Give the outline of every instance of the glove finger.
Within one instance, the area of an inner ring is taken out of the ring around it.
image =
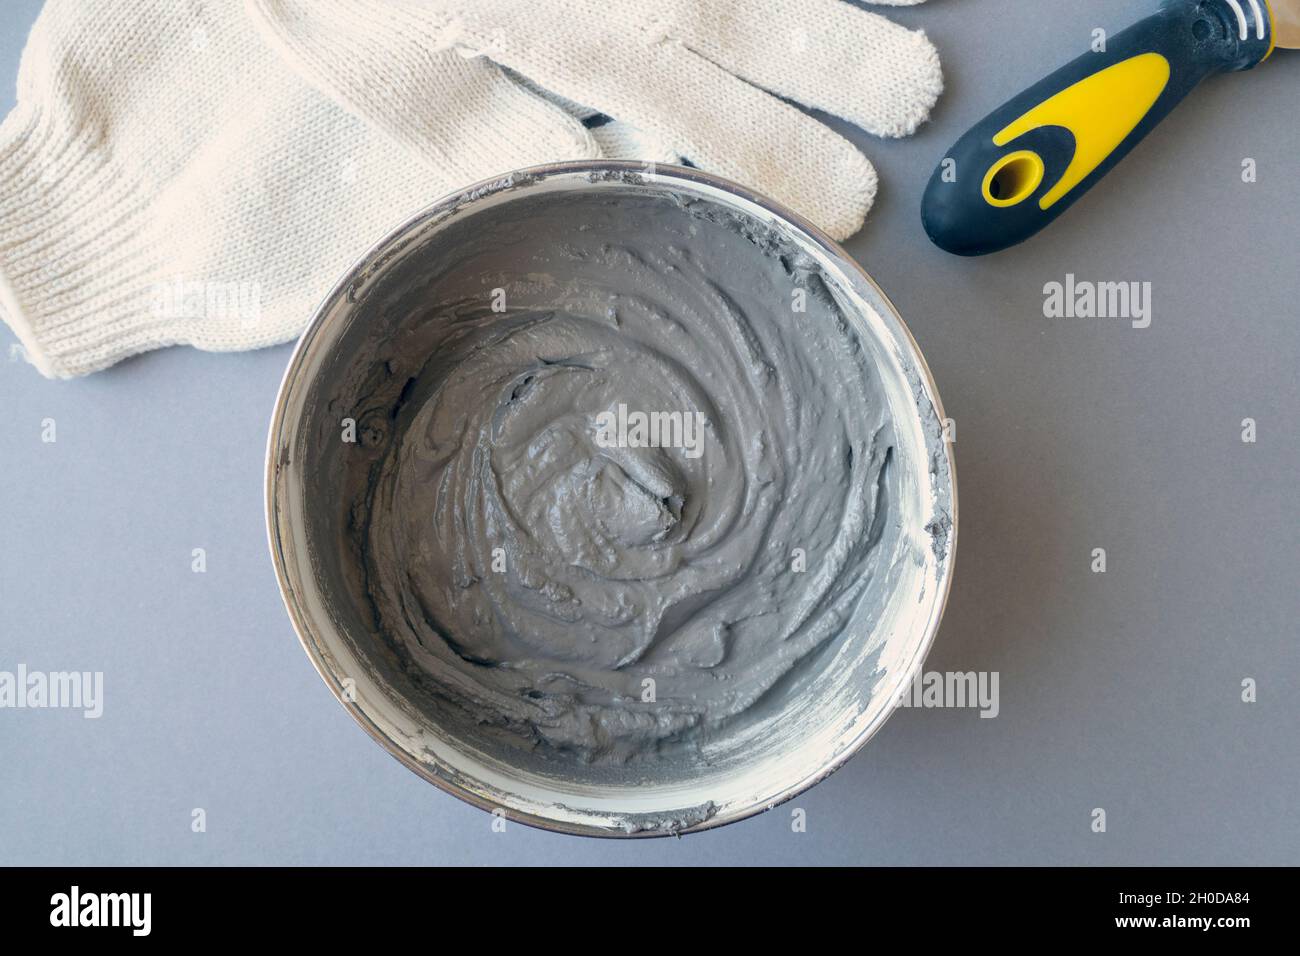
[[[506,75],[525,88],[563,110],[579,121],[584,123],[602,115],[599,111],[591,107],[558,95],[539,86],[526,77],[513,71],[503,68]]]
[[[876,174],[868,160],[850,142],[794,107],[741,80],[674,41],[630,39],[628,33],[586,35],[584,45],[550,46],[539,56],[540,45],[499,29],[487,42],[493,59],[566,98],[591,106],[650,135],[699,166],[744,183],[790,206],[839,239],[859,229],[876,193]]]
[[[600,146],[602,157],[609,159],[632,160],[659,164],[680,165],[684,157],[660,137],[649,133],[620,120],[610,120],[603,123],[591,126],[589,130]]]
[[[357,116],[383,130],[452,180],[466,183],[515,168],[566,159],[595,158],[600,147],[580,122],[550,102],[512,81],[497,65],[481,57],[469,58],[438,44],[436,25],[417,8],[394,4],[378,16],[364,5],[333,0],[246,0],[247,10],[265,38],[305,80]]]
[[[608,117],[595,109],[546,90],[514,71],[506,70],[506,74],[529,90],[546,99],[583,123],[587,128],[599,147],[601,156],[607,159],[636,160],[672,165],[681,163],[683,158],[674,149],[659,138],[619,120]]]
[[[724,4],[677,3],[668,7],[668,32],[705,58],[759,86],[804,105],[838,115],[881,137],[909,136],[926,119],[944,86],[938,52],[923,32],[908,29],[880,15],[855,8],[840,0],[729,0]],[[898,6],[898,0],[881,0]]]

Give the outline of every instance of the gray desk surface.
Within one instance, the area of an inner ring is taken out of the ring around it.
[[[289,347],[236,356],[173,348],[76,382],[49,382],[9,355],[10,333],[0,330],[0,496],[5,501],[0,566],[0,669],[104,671],[105,714],[96,721],[68,711],[0,709],[0,864],[929,863],[1147,864],[1300,863],[1300,625],[1297,579],[1297,369],[1300,347],[1298,55],[1208,83],[1097,190],[1033,243],[984,260],[957,260],[929,246],[916,215],[925,179],[947,145],[994,105],[1086,47],[1093,27],[1121,28],[1155,1],[937,0],[893,15],[930,33],[943,54],[949,89],[932,122],[913,140],[884,143],[853,133],[881,170],[882,194],[866,230],[847,245],[893,298],[925,351],[956,427],[962,523],[955,586],[929,669],[1000,671],[1001,716],[987,721],[971,710],[902,710],[846,769],[795,802],[807,812],[807,833],[792,833],[788,808],[686,840],[619,843],[557,836],[514,825],[493,834],[489,817],[429,787],[373,744],[334,701],[298,646],[278,596],[264,541],[261,489],[264,429]],[[1120,320],[1044,319],[1043,285],[1065,277],[1152,282],[1153,325],[1141,331]],[[0,19],[0,111],[12,105],[12,79],[38,0],[6,0]],[[190,572],[193,547],[207,549],[207,574]],[[41,443],[40,421],[57,419],[58,442]],[[1241,182],[1242,158],[1257,160],[1258,183]],[[1090,572],[1095,547],[1107,549],[1108,573]],[[1107,810],[1107,833],[1090,832],[1094,807]],[[1258,442],[1242,443],[1241,421],[1257,420]],[[1258,702],[1241,701],[1242,679],[1257,680]],[[191,810],[206,810],[207,832],[191,832]]]

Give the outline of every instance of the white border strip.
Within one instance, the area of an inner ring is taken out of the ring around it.
[[[1237,0],[1227,0],[1227,2],[1232,8],[1237,16],[1239,27],[1240,39],[1244,41],[1248,36],[1248,26],[1246,17],[1242,8]]]
[[[1265,37],[1265,19],[1263,11],[1258,0],[1249,0],[1251,6],[1254,13],[1256,28],[1256,38],[1262,41]]]

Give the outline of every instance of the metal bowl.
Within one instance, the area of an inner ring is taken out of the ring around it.
[[[938,628],[949,590],[956,536],[956,494],[950,445],[943,438],[944,417],[933,380],[915,342],[895,309],[866,272],[815,226],[788,210],[733,183],[692,168],[646,167],[636,163],[594,162],[535,167],[475,185],[434,203],[371,249],[332,289],[310,322],[289,362],[271,420],[267,453],[266,506],[270,548],[282,595],[301,644],[336,698],[371,736],[406,766],[436,786],[480,808],[544,829],[591,836],[649,836],[694,832],[741,820],[792,798],[839,769],[881,727],[919,671]],[[311,546],[323,531],[304,476],[304,443],[323,404],[313,389],[331,361],[338,362],[342,335],[353,322],[364,321],[374,291],[398,264],[437,246],[431,241],[452,222],[521,197],[575,190],[632,190],[705,200],[779,230],[813,260],[890,386],[889,408],[898,432],[902,489],[930,540],[887,603],[902,610],[883,614],[873,653],[837,653],[827,666],[840,668],[816,728],[778,758],[717,773],[705,767],[689,779],[658,781],[644,774],[622,783],[572,780],[475,749],[439,723],[377,657],[375,635],[348,614],[334,580]]]

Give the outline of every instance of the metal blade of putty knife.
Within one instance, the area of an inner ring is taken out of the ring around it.
[[[1272,22],[1274,41],[1276,46],[1289,49],[1300,49],[1300,0],[1267,0]]]

